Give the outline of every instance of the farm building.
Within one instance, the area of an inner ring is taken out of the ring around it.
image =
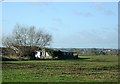
[[[40,59],[52,59],[52,57],[49,53],[48,55],[48,52],[44,49],[40,50],[34,52],[37,52],[35,54],[35,58]]]
[[[74,55],[74,53],[66,50],[59,50],[62,52],[62,56],[60,57],[67,59],[71,59],[75,58]]]
[[[35,57],[37,58],[35,59],[73,59],[74,57],[74,56],[73,52],[66,51],[60,50],[44,49],[36,51]]]

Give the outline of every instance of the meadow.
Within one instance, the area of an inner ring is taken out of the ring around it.
[[[118,82],[118,56],[109,56],[106,55],[102,56],[79,56],[79,59],[67,60],[41,60],[23,61],[3,61],[2,64],[2,82]]]

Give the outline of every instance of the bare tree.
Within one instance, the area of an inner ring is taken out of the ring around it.
[[[50,45],[52,40],[52,35],[49,35],[51,34],[44,32],[46,31],[40,30],[42,29],[37,30],[35,26],[26,26],[22,25],[22,26],[19,24],[17,24],[14,29],[11,35],[5,36],[3,39],[3,45],[7,47],[11,48],[17,52],[15,53],[19,53],[19,54],[24,51],[28,50],[29,49],[25,47],[29,47],[31,48],[36,46],[37,47],[43,48]]]

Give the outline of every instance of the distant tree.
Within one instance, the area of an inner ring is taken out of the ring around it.
[[[31,47],[37,47],[44,48],[45,46],[49,46],[51,43],[52,39],[52,35],[49,35],[51,34],[44,32],[46,31],[40,30],[42,29],[37,30],[35,26],[26,26],[18,24],[17,23],[11,35],[4,36],[3,39],[3,45],[12,49],[16,51],[16,53],[20,54],[24,55],[23,54],[26,50],[29,51],[33,48]],[[29,45],[29,50],[28,48]]]

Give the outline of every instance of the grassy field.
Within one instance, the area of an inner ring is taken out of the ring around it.
[[[3,61],[2,66],[3,71],[2,72],[3,77],[2,80],[4,82],[117,82],[118,80],[118,56],[80,56],[80,59],[74,60],[42,60],[24,61]]]

